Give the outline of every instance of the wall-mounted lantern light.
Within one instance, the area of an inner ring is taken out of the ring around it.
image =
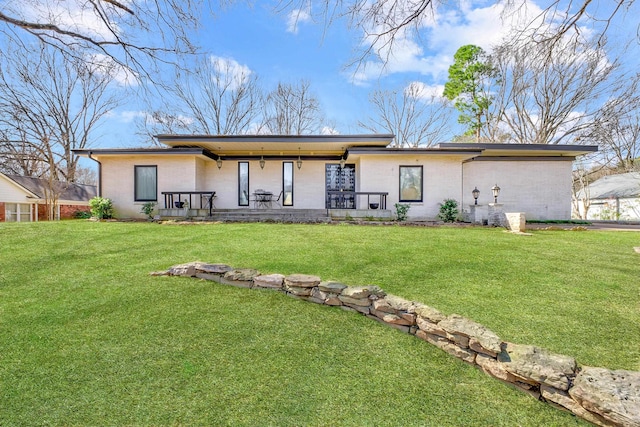
[[[494,197],[494,203],[497,203],[498,196],[500,192],[501,189],[500,188],[496,183],[491,189],[492,192]]]
[[[477,188],[476,186],[472,192],[472,193],[474,200],[474,204],[477,205],[477,202],[480,192]]]
[[[296,164],[297,162],[297,168],[300,170],[302,166],[302,161],[300,155],[300,146],[299,148],[299,154]]]
[[[265,165],[265,161],[263,155],[263,148],[260,150],[262,150],[261,154],[261,158],[259,162],[261,169],[264,169]]]

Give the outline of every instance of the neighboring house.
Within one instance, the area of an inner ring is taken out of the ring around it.
[[[208,208],[215,212],[277,208],[279,212],[302,210],[319,210],[334,216],[369,217],[392,217],[396,203],[410,204],[409,219],[428,220],[437,218],[440,205],[445,199],[456,199],[463,209],[474,203],[472,192],[476,187],[480,192],[478,203],[485,206],[494,201],[491,189],[496,184],[501,187],[498,201],[506,212],[525,212],[528,219],[570,219],[571,213],[572,163],[576,156],[597,150],[596,146],[447,143],[431,148],[388,148],[394,135],[235,136],[157,135],[163,148],[74,150],[76,154],[94,159],[99,165],[99,194],[112,200],[118,217],[142,217],[141,208],[145,202],[158,202],[160,216],[179,216],[178,208],[189,208],[188,215],[209,216]],[[208,203],[215,191],[213,205]]]
[[[89,211],[89,200],[97,195],[96,186],[72,184],[57,182],[51,186],[47,180],[41,179],[0,173],[0,222],[17,222],[40,221],[47,219],[47,210],[51,205],[56,219],[65,219],[74,218],[77,211]],[[55,187],[55,197],[53,197],[50,187]]]
[[[577,197],[580,201],[580,217],[585,219],[596,220],[627,220],[636,221],[640,220],[640,172],[631,172],[627,173],[606,176],[595,181],[586,188],[578,193]],[[588,206],[586,218],[584,216],[585,206]]]

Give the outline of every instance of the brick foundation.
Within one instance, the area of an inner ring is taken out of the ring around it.
[[[0,222],[5,222],[5,204],[4,202],[0,202]]]

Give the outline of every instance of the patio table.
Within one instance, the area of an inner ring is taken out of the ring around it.
[[[272,207],[273,193],[264,191],[265,192],[254,192],[254,201],[255,199],[254,206],[257,208],[262,208],[266,209]]]

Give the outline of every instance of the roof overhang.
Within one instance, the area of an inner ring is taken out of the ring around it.
[[[142,155],[146,156],[161,155],[182,155],[199,156],[211,159],[217,159],[217,156],[202,148],[195,148],[185,147],[183,148],[136,148],[114,149],[93,149],[71,150],[78,156],[93,158],[93,157],[97,158],[109,156],[138,156]]]
[[[393,141],[394,135],[388,134],[373,134],[369,135],[246,135],[228,136],[206,135],[156,135],[157,140],[161,143],[173,148],[187,147],[192,148],[202,148],[215,155],[226,158],[235,158],[259,156],[263,155],[265,158],[276,157],[294,157],[299,155],[305,158],[313,157],[338,158],[354,147],[386,147]]]
[[[480,143],[442,143],[437,146],[444,149],[453,149],[474,148],[482,150],[482,157],[559,157],[568,157],[573,158],[577,156],[599,151],[597,146],[581,145],[563,145],[541,144],[502,144]]]

